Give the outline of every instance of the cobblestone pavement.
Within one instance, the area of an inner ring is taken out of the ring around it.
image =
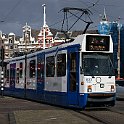
[[[89,122],[83,118],[79,118],[79,117],[72,114],[70,110],[59,107],[57,107],[45,104],[29,101],[21,99],[19,99],[8,97],[3,97],[5,98],[0,98],[0,124],[64,124],[62,123],[67,124],[89,124]]]
[[[106,120],[108,124],[116,122],[120,122],[123,121],[124,115],[124,108],[123,101],[118,102],[116,106],[111,110],[116,111],[117,111],[123,114],[118,115],[118,113],[103,111],[85,111],[85,114],[79,114],[75,112],[72,110],[62,108],[36,102],[29,101],[27,100],[19,99],[8,97],[3,97],[5,98],[0,98],[0,124],[64,124],[102,124],[98,121],[85,115],[86,114],[96,115],[95,116],[99,119],[106,119]],[[118,95],[117,98],[121,97],[121,100],[124,99],[124,95],[122,94],[116,94]],[[119,110],[120,108],[120,112]]]
[[[35,110],[31,111],[33,110],[29,111],[18,111],[14,112],[15,116],[15,117],[17,124],[90,124],[87,121],[76,116],[75,116],[68,111],[62,110],[41,110],[33,111]]]

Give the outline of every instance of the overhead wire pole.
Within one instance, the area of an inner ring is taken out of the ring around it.
[[[26,94],[27,84],[26,75],[27,77],[27,48],[28,36],[27,32],[28,28],[27,30],[28,27],[26,22],[25,35],[23,36],[25,36],[24,40],[25,38],[25,52],[24,50],[25,56],[25,77],[24,81],[25,79],[24,84],[24,98],[26,98]]]
[[[117,78],[120,79],[120,16],[118,19],[118,51],[117,55],[118,65],[118,69],[117,72],[118,70],[118,74]]]

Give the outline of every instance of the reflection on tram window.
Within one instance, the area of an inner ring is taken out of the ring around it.
[[[19,68],[17,68],[16,71],[16,83],[19,84]]]
[[[114,70],[111,58],[109,58],[111,57],[107,55],[93,54],[89,55],[91,54],[88,54],[83,56],[84,58],[84,71],[85,75],[86,75],[90,76],[88,75],[98,76],[100,75],[105,76],[109,75],[113,76],[114,74]]]
[[[29,64],[30,70],[29,74],[30,78],[34,78],[35,76],[35,72],[36,74],[35,69],[35,64],[36,66],[35,62],[36,64],[35,60],[31,60]]]
[[[44,76],[44,58],[40,58],[40,56],[37,61],[37,80],[40,81],[41,81]]]
[[[70,56],[70,90],[71,92],[75,92],[76,90],[76,77],[77,79],[76,74],[76,53],[71,53]]]
[[[49,56],[51,57],[47,57],[46,60],[46,77],[54,77],[55,71],[55,57],[53,56]]]
[[[57,76],[59,77],[67,75],[66,74],[66,54],[58,54],[57,57]]]
[[[19,75],[20,78],[24,77],[23,76],[23,64],[24,63],[20,62]]]

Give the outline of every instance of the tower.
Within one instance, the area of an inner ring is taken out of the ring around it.
[[[41,5],[43,6],[43,13],[44,17],[43,28],[42,26],[39,35],[38,33],[38,38],[39,48],[42,49],[48,48],[52,46],[53,40],[53,35],[50,30],[47,24],[46,23],[46,5],[45,4]]]
[[[104,7],[104,12],[101,20],[99,25],[98,26],[98,32],[101,34],[109,34],[110,32],[110,24],[107,18],[106,12]]]
[[[43,6],[44,14],[44,18],[43,31],[43,49],[45,49],[45,37],[46,39],[45,35],[46,31],[45,33],[46,21],[46,5],[45,4],[41,5]]]

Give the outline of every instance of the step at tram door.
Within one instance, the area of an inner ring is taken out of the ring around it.
[[[78,105],[79,101],[78,100],[79,83],[79,52],[76,52],[75,49],[71,49],[68,51],[68,55],[67,59],[68,57],[68,61],[67,65],[68,63],[68,69],[67,67],[68,71],[68,78],[67,76],[68,82],[68,99],[70,107],[71,105],[73,106]]]

